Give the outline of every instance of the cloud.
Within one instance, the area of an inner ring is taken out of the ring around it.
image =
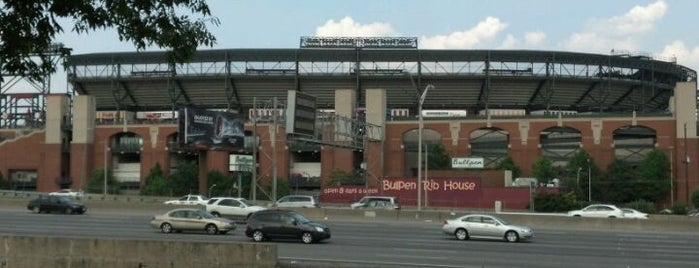
[[[696,70],[699,68],[699,45],[693,48],[689,48],[681,41],[675,41],[670,44],[666,45],[663,50],[659,54],[660,60],[667,60],[676,59],[678,64],[680,64]]]
[[[498,49],[540,49],[543,42],[546,38],[546,34],[540,31],[535,32],[528,32],[524,34],[523,42],[512,34],[508,34],[502,42]]]
[[[427,49],[463,49],[484,47],[508,26],[507,24],[494,17],[487,17],[485,20],[481,21],[474,27],[464,31],[459,31],[446,35],[439,35],[430,37],[422,36],[420,42],[420,48]]]
[[[546,34],[544,32],[538,31],[536,32],[529,32],[525,33],[525,44],[528,46],[537,46],[541,45],[546,38]]]
[[[332,20],[328,20],[322,25],[316,28],[315,36],[342,37],[373,37],[396,36],[396,33],[389,23],[377,22],[365,25],[355,22],[353,18],[346,16],[338,21]]]
[[[607,53],[613,49],[622,50],[634,51],[638,50],[638,40],[655,29],[655,23],[664,16],[667,10],[667,4],[661,0],[645,6],[635,6],[622,15],[604,19],[596,19],[591,21],[583,31],[572,34],[563,44],[564,48],[570,50],[603,53]]]

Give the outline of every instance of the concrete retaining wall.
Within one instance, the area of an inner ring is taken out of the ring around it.
[[[2,248],[0,252],[0,267],[7,268],[63,267],[80,268],[94,267],[107,268],[140,267],[154,268],[161,267],[165,268],[192,267],[247,267],[272,268],[277,266],[277,247],[271,244],[235,243],[162,241],[148,241],[99,238],[91,239],[23,236],[10,236],[6,235],[0,237]]]

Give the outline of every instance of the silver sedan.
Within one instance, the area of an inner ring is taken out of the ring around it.
[[[229,219],[216,217],[204,210],[193,208],[178,208],[161,215],[156,215],[152,217],[150,224],[153,228],[159,229],[164,233],[187,231],[204,231],[209,234],[225,234],[228,232],[236,229],[236,224]]]
[[[511,225],[509,222],[496,216],[480,214],[470,214],[454,219],[446,220],[442,228],[443,232],[448,235],[453,235],[459,240],[466,240],[472,238],[497,239],[504,240],[510,242],[517,242],[521,240],[533,239],[533,232],[531,228],[524,226]]]

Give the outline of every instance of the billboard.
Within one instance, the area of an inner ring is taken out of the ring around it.
[[[188,146],[198,149],[206,150],[211,149],[235,149],[244,147],[244,123],[243,119],[236,115],[228,112],[203,110],[204,109],[183,108],[178,111],[180,140],[181,145]]]
[[[288,91],[286,119],[286,134],[298,134],[307,136],[311,136],[315,135],[316,105],[316,97],[293,90]]]

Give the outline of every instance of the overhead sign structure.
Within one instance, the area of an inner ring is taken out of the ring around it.
[[[228,112],[203,110],[203,109],[183,108],[179,110],[178,120],[178,125],[180,136],[180,141],[183,145],[205,150],[214,149],[226,149],[243,148],[245,136],[244,131],[244,123],[243,119],[236,115]]]
[[[309,136],[315,136],[316,105],[316,98],[313,96],[292,90],[288,92],[286,118],[286,133],[291,134]]]
[[[484,168],[484,158],[476,157],[463,157],[465,158],[457,157],[453,157],[452,160],[452,168],[459,169],[480,169]]]

